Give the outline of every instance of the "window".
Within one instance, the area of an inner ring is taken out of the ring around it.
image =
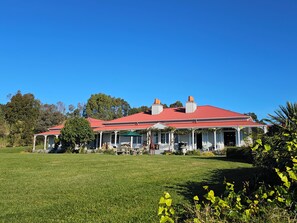
[[[142,137],[140,136],[134,136],[133,139],[133,144],[141,144],[141,143],[142,139],[141,141]]]
[[[169,144],[169,133],[161,133],[161,143],[164,144]]]
[[[158,137],[158,133],[153,133],[153,144],[158,144],[159,138]]]

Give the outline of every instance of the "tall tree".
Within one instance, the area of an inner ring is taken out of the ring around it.
[[[65,115],[62,114],[59,110],[58,106],[53,104],[41,104],[41,106],[39,112],[39,116],[36,124],[35,133],[37,133],[47,131],[48,128],[53,126],[61,124],[65,119]]]
[[[64,103],[60,101],[58,101],[56,105],[57,106],[57,110],[64,115],[66,114],[66,107]]]
[[[130,107],[129,103],[124,100],[124,99],[112,97],[112,96],[99,93],[100,94],[95,94],[90,97],[87,103],[86,108],[86,113],[88,117],[90,117],[105,120],[111,120],[117,118],[124,117],[122,116],[127,116],[130,109]]]
[[[86,110],[86,105],[83,103],[78,103],[76,108],[73,104],[70,104],[68,107],[68,113],[67,111],[66,115],[68,118],[79,117],[87,117]]]
[[[67,149],[74,150],[75,146],[83,147],[84,146],[88,143],[95,139],[94,133],[91,127],[89,122],[84,118],[79,117],[75,117],[67,120],[64,127],[61,131],[61,139],[63,147]]]
[[[9,132],[9,128],[7,123],[5,119],[5,115],[4,110],[5,110],[5,106],[0,104],[0,138],[4,138],[8,136]]]
[[[35,99],[34,95],[29,93],[23,95],[19,90],[15,95],[11,97],[11,101],[6,104],[5,112],[5,116],[6,120],[10,127],[11,131],[9,137],[9,141],[12,146],[21,145],[28,145],[32,143],[33,134],[39,114],[40,102]]]

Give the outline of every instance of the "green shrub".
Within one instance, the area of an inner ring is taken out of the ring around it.
[[[145,149],[142,154],[145,155],[149,155],[149,153],[150,155],[149,150]]]
[[[162,153],[160,154],[165,155],[173,155],[174,153],[168,150],[167,150]]]
[[[181,151],[183,150],[178,150],[172,153],[175,155],[183,155],[185,154]]]
[[[216,155],[221,156],[225,156],[226,154],[227,149],[225,148],[221,149],[215,150],[212,152]]]
[[[263,184],[258,187],[253,191],[250,191],[249,184],[245,184],[243,189],[237,192],[234,189],[234,184],[226,182],[226,188],[223,196],[216,196],[214,191],[207,186],[203,188],[207,191],[202,202],[197,195],[194,198],[195,207],[190,210],[188,208],[188,216],[193,215],[186,222],[195,222],[199,223],[206,222],[271,222],[296,222],[297,210],[297,200],[296,196],[297,180],[297,156],[292,156],[290,160],[291,166],[286,166],[283,171],[275,167],[275,171],[281,182],[274,186],[267,186]],[[284,150],[290,151],[292,150],[297,151],[297,133],[293,133],[290,135],[284,134],[284,139],[287,139]],[[271,145],[265,144],[260,140],[257,140],[257,145],[252,149],[256,152],[268,152],[273,149]],[[174,214],[170,215],[170,219],[174,219]],[[274,210],[278,211],[276,215],[272,211]]]
[[[206,152],[202,152],[201,155],[201,156],[206,157],[214,157],[215,155],[213,152],[209,151],[204,151]]]
[[[278,168],[283,171],[288,167],[292,167],[293,163],[292,162],[291,157],[297,156],[297,150],[294,146],[297,139],[295,135],[297,131],[297,103],[287,102],[285,106],[280,106],[279,110],[276,110],[274,115],[269,114],[270,119],[264,120],[272,124],[269,128],[267,134],[264,135],[261,140],[261,144],[263,141],[263,145],[271,145],[273,149],[266,148],[258,143],[257,144],[258,146],[257,150],[260,151],[255,154],[255,165],[263,167],[270,169]],[[289,141],[290,145],[287,145]]]
[[[243,160],[248,162],[252,162],[253,160],[252,149],[249,147],[229,147],[228,149],[227,147],[226,154],[227,158],[232,159]]]
[[[111,155],[115,155],[116,153],[114,149],[105,149],[107,150],[103,150],[103,154]]]
[[[82,147],[79,148],[79,153],[82,154],[87,154],[87,149],[86,149]]]
[[[199,150],[193,150],[191,151],[187,151],[186,155],[200,156],[201,155],[201,151]]]

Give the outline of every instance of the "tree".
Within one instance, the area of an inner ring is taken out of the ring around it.
[[[147,112],[151,109],[150,108],[146,106],[142,106],[138,108],[131,108],[128,113],[128,115],[130,115],[142,112]]]
[[[105,120],[111,120],[117,118],[124,117],[122,116],[127,116],[130,109],[130,107],[129,103],[124,100],[120,98],[111,97],[110,95],[106,95],[101,93],[97,94],[95,94],[90,97],[87,103],[86,108],[86,113],[88,117],[90,117]]]
[[[250,116],[255,122],[259,122],[257,115],[253,112],[247,112],[249,113],[244,113],[244,115]]]
[[[11,131],[9,137],[9,141],[12,146],[23,145],[21,146],[32,144],[33,135],[39,114],[40,103],[39,100],[36,100],[33,94],[28,93],[23,95],[19,90],[15,95],[11,97],[11,101],[6,104],[5,109],[5,118],[9,126]]]
[[[67,114],[66,114],[68,118],[77,117],[87,117],[86,110],[86,105],[83,103],[78,103],[76,108],[75,106],[71,104],[68,106],[68,110]]]
[[[286,106],[280,106],[280,109],[276,110],[274,115],[269,114],[270,119],[267,121],[270,122],[272,124],[288,131],[296,131],[297,129],[296,123],[297,117],[297,103],[286,102]]]
[[[66,109],[65,104],[63,102],[59,101],[58,100],[56,107],[57,105],[57,110],[64,115],[65,115]]]
[[[36,124],[35,133],[45,132],[50,127],[61,124],[65,119],[65,117],[59,110],[58,106],[53,104],[41,104],[39,112],[39,116]]]
[[[95,139],[94,133],[89,123],[85,118],[78,117],[74,117],[67,120],[64,127],[61,131],[61,141],[64,148],[69,149],[73,151],[76,146],[82,147],[87,145],[90,142]]]
[[[170,106],[168,107],[173,108],[183,107],[183,106],[182,102],[178,101],[174,102],[176,103],[170,104]]]
[[[0,138],[4,138],[8,136],[9,132],[9,128],[7,123],[5,119],[5,116],[4,111],[5,107],[4,105],[0,105]]]
[[[161,105],[163,105],[163,108],[168,108],[168,105],[165,103]]]
[[[263,148],[256,153],[255,161],[257,165],[267,167],[271,169],[278,168],[284,171],[284,167],[287,166],[292,167],[292,162],[291,157],[297,157],[297,147],[292,145],[288,145],[288,141],[296,141],[297,123],[297,103],[293,103],[287,102],[285,106],[280,106],[280,109],[276,110],[274,115],[269,114],[270,118],[266,120],[272,124],[269,128],[268,133],[262,137],[263,145],[267,144],[271,146],[271,149],[267,147]],[[291,149],[286,149],[289,147]]]

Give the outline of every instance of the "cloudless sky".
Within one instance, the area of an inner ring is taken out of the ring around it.
[[[239,112],[254,112],[262,119],[288,101],[296,102],[297,88],[297,0],[291,0],[173,0],[56,0],[0,0],[0,104],[8,103],[7,95],[14,94],[19,90],[23,93],[32,93],[44,103],[55,103],[59,101],[69,104],[86,103],[91,94],[102,93],[125,99],[133,107],[144,105],[150,106],[156,97],[168,105],[178,100],[185,103],[189,95],[193,95],[198,105],[212,105]]]

